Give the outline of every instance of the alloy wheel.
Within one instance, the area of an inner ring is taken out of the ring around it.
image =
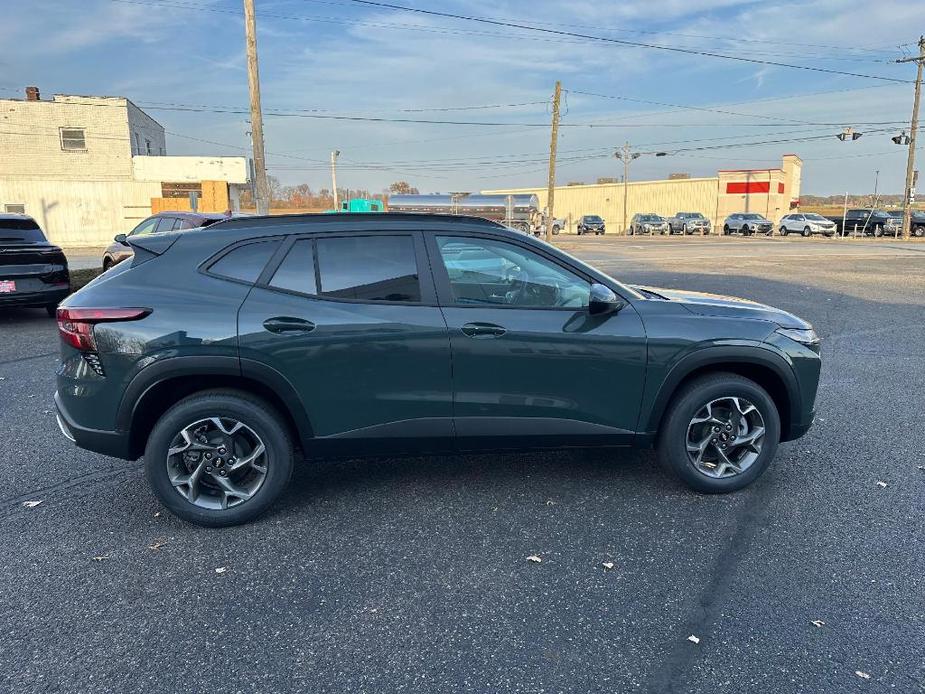
[[[171,442],[166,459],[168,477],[175,490],[190,503],[198,507],[213,510],[221,510],[235,507],[246,502],[256,494],[266,480],[268,460],[266,446],[254,430],[234,418],[214,416],[196,421],[181,429]]]
[[[756,406],[745,398],[729,396],[713,400],[701,407],[690,421],[687,431],[686,446],[688,457],[692,465],[701,473],[712,478],[728,478],[745,472],[757,459],[761,452],[766,429],[762,415]]]

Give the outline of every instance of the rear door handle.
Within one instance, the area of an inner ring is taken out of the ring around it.
[[[300,318],[284,316],[280,316],[267,319],[263,323],[264,328],[268,331],[275,333],[300,332],[310,332],[314,330],[316,326],[313,322]]]
[[[490,323],[474,322],[463,325],[461,329],[464,334],[470,337],[477,338],[499,337],[503,335],[507,332],[504,327]]]

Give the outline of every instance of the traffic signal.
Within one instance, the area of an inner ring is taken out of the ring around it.
[[[901,134],[893,137],[891,139],[895,144],[900,145],[910,145],[910,137],[903,131]]]

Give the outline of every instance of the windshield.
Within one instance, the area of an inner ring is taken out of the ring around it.
[[[656,215],[640,215],[640,221],[645,222],[651,222],[655,223],[663,221],[662,218]]]
[[[756,214],[745,214],[741,216],[743,219],[752,220],[764,220],[764,217],[760,215]]]
[[[596,215],[588,215],[584,217],[587,222],[597,223],[603,221],[602,218]]]
[[[11,243],[44,243],[46,239],[38,224],[33,219],[0,219],[0,242]]]
[[[820,221],[824,222],[829,220],[819,214],[812,213],[804,214],[805,220],[816,221]]]
[[[704,217],[705,216],[700,213],[683,213],[681,216],[692,219],[703,219]]]

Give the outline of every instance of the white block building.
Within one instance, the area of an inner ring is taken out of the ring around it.
[[[139,221],[151,214],[153,198],[186,196],[204,181],[226,181],[230,205],[235,208],[240,190],[247,182],[247,167],[245,157],[167,156],[164,127],[124,97],[54,95],[52,100],[41,100],[38,88],[28,87],[24,99],[0,99],[0,211],[33,215],[53,242],[66,246],[97,246],[109,243],[114,234],[131,230]]]

